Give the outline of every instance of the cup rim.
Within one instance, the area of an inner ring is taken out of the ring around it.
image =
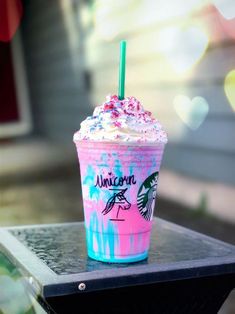
[[[99,140],[93,141],[95,140],[79,140],[81,139],[75,140],[74,138],[73,142],[76,144],[82,143],[83,144],[101,144],[114,145],[123,146],[148,147],[166,147],[164,146],[168,143],[156,142],[130,142],[122,142]]]

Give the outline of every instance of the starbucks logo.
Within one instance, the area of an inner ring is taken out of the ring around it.
[[[155,172],[146,179],[141,186],[138,192],[137,199],[137,203],[139,211],[143,218],[149,221],[152,219],[154,208],[155,201],[157,188],[158,178],[158,172]]]

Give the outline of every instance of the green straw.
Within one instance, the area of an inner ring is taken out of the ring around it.
[[[125,42],[124,40],[120,42],[120,53],[119,70],[119,80],[118,97],[121,101],[122,100],[124,99],[125,91],[125,76],[126,58],[126,40]]]

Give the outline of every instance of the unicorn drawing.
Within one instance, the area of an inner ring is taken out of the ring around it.
[[[127,187],[126,189],[111,189],[115,191],[121,191],[119,192],[115,192],[113,196],[109,198],[109,199],[103,211],[102,210],[103,215],[105,215],[109,213],[113,208],[117,208],[116,219],[111,219],[114,220],[121,220],[119,219],[118,218],[120,209],[124,210],[128,210],[131,206],[131,205],[127,200],[124,194],[127,191]],[[125,219],[120,219],[123,220]]]

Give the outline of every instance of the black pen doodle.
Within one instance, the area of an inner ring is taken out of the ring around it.
[[[120,209],[124,210],[128,210],[131,206],[131,204],[129,203],[124,195],[127,190],[127,188],[125,189],[111,189],[109,190],[119,191],[121,191],[117,193],[115,192],[113,196],[109,198],[109,199],[103,211],[102,210],[103,215],[105,215],[109,213],[114,207],[117,207],[117,206],[114,205],[118,205],[118,210],[117,208],[116,218],[114,219],[109,219],[111,220],[124,221],[124,219],[120,219],[118,218]]]

